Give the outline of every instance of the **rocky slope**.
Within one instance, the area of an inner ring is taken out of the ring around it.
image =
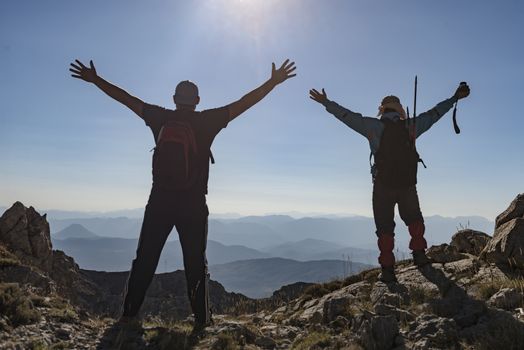
[[[30,348],[141,349],[414,349],[524,349],[524,194],[518,196],[497,219],[493,237],[481,232],[467,229],[456,232],[450,243],[431,247],[428,253],[434,263],[418,269],[408,260],[399,262],[396,267],[398,283],[385,284],[377,281],[378,269],[368,270],[344,280],[317,285],[295,285],[284,288],[269,299],[256,302],[244,297],[223,292],[216,284],[213,288],[217,293],[211,300],[218,310],[214,325],[207,328],[205,336],[197,339],[190,336],[191,322],[183,302],[185,291],[166,294],[175,287],[175,276],[158,275],[150,291],[143,324],[122,329],[113,319],[102,317],[113,313],[125,277],[114,274],[81,270],[64,254],[50,249],[46,242],[45,219],[19,204],[14,204],[17,212],[26,212],[17,219],[6,219],[6,213],[0,221],[0,283],[0,349]],[[168,323],[165,319],[174,315],[183,320]],[[15,235],[12,227],[25,228]],[[27,241],[17,243],[17,236]]]

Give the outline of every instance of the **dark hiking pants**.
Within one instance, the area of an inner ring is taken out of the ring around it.
[[[422,250],[426,248],[427,244],[424,238],[424,233],[425,229],[423,217],[420,208],[416,185],[399,188],[391,188],[375,180],[373,191],[373,210],[376,229],[376,233],[378,237],[378,246],[380,251],[379,262],[382,267],[393,267],[395,260],[393,252],[394,246],[394,231],[395,227],[394,214],[394,206],[398,204],[399,213],[402,220],[408,227],[411,238],[409,246],[411,250]]]
[[[174,225],[178,233],[182,249],[187,286],[188,296],[197,323],[207,323],[210,319],[208,289],[208,276],[206,253],[208,211],[204,195],[199,196],[189,195],[180,196],[180,193],[153,188],[146,207],[136,254],[128,279],[124,297],[123,316],[136,316],[142,304],[148,287],[151,282],[158,263],[164,245]]]

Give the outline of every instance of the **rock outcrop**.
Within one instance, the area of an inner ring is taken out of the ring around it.
[[[512,202],[506,210],[502,213],[497,216],[495,223],[495,227],[497,228],[514,219],[518,218],[522,218],[524,215],[524,194],[519,194]]]
[[[450,244],[445,243],[440,245],[430,247],[427,252],[428,257],[430,257],[433,262],[443,263],[447,263],[464,259],[474,256],[478,256],[490,240],[492,238],[485,233],[470,229],[464,229],[455,233],[453,236]]]
[[[497,217],[496,221],[495,232],[492,239],[488,243],[482,251],[481,256],[486,261],[509,266],[513,268],[524,270],[524,194],[519,194],[505,211]]]
[[[454,248],[457,252],[462,253],[478,256],[485,247],[491,238],[490,236],[485,233],[478,231],[470,229],[463,229],[454,234],[451,241],[450,246]]]
[[[427,255],[431,260],[432,262],[439,263],[447,263],[465,259],[469,256],[463,253],[459,252],[456,247],[449,244],[442,244],[429,247],[427,251]]]
[[[6,210],[0,219],[0,241],[13,253],[21,260],[44,271],[50,271],[52,267],[52,248],[50,236],[49,225],[46,219],[46,215],[40,216],[33,207],[26,208],[22,203],[16,202],[10,209]]]

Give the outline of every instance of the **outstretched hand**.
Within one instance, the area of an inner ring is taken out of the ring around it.
[[[470,92],[470,89],[466,82],[461,82],[454,95],[457,99],[461,99],[466,97],[469,96]]]
[[[272,63],[271,81],[272,81],[277,85],[292,77],[296,76],[296,74],[292,74],[295,69],[296,69],[295,62],[293,62],[289,63],[289,59],[286,59],[280,67],[280,68],[276,69],[275,63]]]
[[[90,62],[90,68],[86,67],[83,63],[78,60],[75,60],[76,64],[71,62],[70,66],[73,67],[68,70],[74,74],[70,75],[75,78],[81,79],[87,82],[94,82],[94,81],[97,76],[96,70],[92,60]]]
[[[313,100],[321,104],[325,104],[328,100],[327,95],[324,89],[322,89],[322,93],[321,93],[315,89],[312,89],[309,91],[310,95],[309,97]]]

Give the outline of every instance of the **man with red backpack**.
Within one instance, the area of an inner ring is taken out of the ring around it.
[[[220,108],[201,111],[195,110],[200,100],[197,86],[189,81],[183,81],[178,84],[173,97],[176,109],[172,110],[146,103],[100,77],[91,60],[89,68],[77,60],[71,66],[72,76],[94,84],[109,96],[128,107],[145,121],[146,125],[150,127],[156,142],[153,158],[153,183],[151,193],[146,207],[135,259],[132,264],[125,291],[121,321],[126,322],[135,320],[157,266],[162,249],[173,226],[177,229],[182,247],[188,294],[195,319],[195,330],[203,329],[211,320],[208,291],[208,275],[206,255],[208,212],[206,202],[209,162],[212,157],[210,147],[215,137],[221,129],[226,127],[228,123],[265,97],[274,87],[294,76],[295,64],[286,60],[277,70],[273,62],[271,76],[266,82],[237,101]]]
[[[394,96],[385,96],[379,108],[380,119],[367,117],[349,110],[328,99],[327,95],[323,88],[321,93],[314,89],[310,90],[310,98],[326,107],[327,111],[332,114],[348,126],[368,139],[375,162],[371,170],[373,177],[373,197],[372,201],[374,218],[380,254],[378,260],[382,270],[379,279],[385,282],[396,282],[394,271],[395,258],[393,253],[394,245],[394,208],[397,203],[401,218],[407,226],[411,237],[409,247],[412,251],[414,263],[418,266],[423,266],[429,262],[425,252],[427,243],[424,237],[425,227],[423,218],[420,208],[416,186],[417,182],[417,170],[418,164],[421,160],[415,146],[415,139],[425,132],[447,112],[457,100],[469,96],[470,88],[463,82],[451,98],[444,100],[428,111],[408,120],[398,97]]]

